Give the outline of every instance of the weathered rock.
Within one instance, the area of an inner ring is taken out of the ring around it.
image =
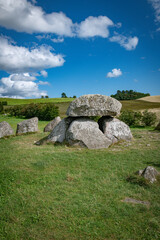
[[[61,119],[59,116],[55,118],[45,126],[44,131],[45,132],[51,132],[54,128],[61,120]]]
[[[33,132],[37,132],[38,130],[38,119],[39,118],[35,117],[27,120],[25,120],[17,124],[17,128],[16,133],[17,135],[20,134]]]
[[[150,166],[146,167],[143,171],[141,176],[142,176],[146,179],[150,181],[152,183],[153,183],[157,180],[157,176],[160,174],[154,167]]]
[[[160,130],[160,122],[159,122],[155,129],[156,130]]]
[[[99,119],[98,123],[101,130],[107,138],[108,138],[113,142],[111,143],[115,143],[121,140],[128,141],[129,141],[133,138],[129,127],[123,122],[115,118],[111,117],[103,117]]]
[[[0,138],[7,136],[13,135],[14,133],[13,129],[11,128],[10,124],[5,121],[1,122],[0,123]]]
[[[40,140],[35,143],[36,145],[40,145],[51,142],[51,143],[55,143],[57,142],[61,143],[65,140],[66,134],[66,132],[69,126],[72,121],[72,118],[68,117],[66,118],[65,118],[58,123],[48,136]]]
[[[111,141],[106,137],[104,135],[99,128],[98,124],[94,121],[91,120],[87,118],[80,118],[75,120],[70,124],[70,125],[66,133],[66,141],[71,145],[78,145],[82,147],[86,147],[90,149],[94,149],[107,148],[111,145]]]
[[[90,94],[88,95],[84,95],[78,98],[71,102],[66,114],[69,116],[111,116],[115,116],[119,114],[121,109],[122,105],[119,101],[111,97],[105,96],[106,95],[94,94]]]

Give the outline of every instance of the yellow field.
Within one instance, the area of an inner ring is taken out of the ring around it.
[[[137,99],[140,100],[151,102],[160,102],[160,95],[155,95],[157,96],[148,96],[143,98]]]

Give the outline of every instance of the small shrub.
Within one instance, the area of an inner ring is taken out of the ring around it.
[[[1,102],[0,103],[0,113],[4,112],[3,111],[3,106]]]
[[[141,112],[128,110],[124,110],[126,111],[123,111],[119,117],[119,121],[120,120],[124,122],[129,126],[135,126],[140,125],[140,123],[142,116]]]
[[[38,117],[39,120],[42,120],[49,121],[53,119],[59,115],[59,108],[52,103],[41,104],[37,104],[31,103],[33,104],[25,105],[26,106],[19,105],[9,108],[8,111],[9,112],[11,116],[23,117],[27,118]]]
[[[148,112],[148,110],[145,110],[142,114],[142,120],[141,120],[143,125],[146,126],[153,126],[155,123],[157,119],[156,114],[151,112]]]

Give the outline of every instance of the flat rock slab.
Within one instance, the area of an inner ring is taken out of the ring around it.
[[[71,145],[77,146],[86,147],[90,149],[96,149],[107,148],[111,145],[111,141],[107,138],[104,135],[99,128],[98,124],[94,121],[91,120],[87,118],[80,118],[78,119],[73,121],[70,125],[67,131],[66,136],[66,141]]]
[[[13,135],[14,133],[13,129],[11,128],[10,124],[5,121],[1,122],[0,123],[0,138],[7,136]]]
[[[27,120],[25,120],[17,124],[17,128],[16,133],[17,135],[20,134],[33,132],[37,132],[38,130],[38,119],[39,118],[35,117]]]
[[[66,111],[67,116],[74,116],[72,117],[79,116],[116,116],[120,114],[120,112],[122,105],[119,101],[111,97],[105,96],[106,95],[94,94],[90,94],[88,95],[84,95],[78,98],[71,102],[69,108],[68,106],[67,113]]]
[[[121,201],[124,202],[136,204],[140,204],[149,206],[151,204],[147,201],[144,201],[138,200],[131,198],[127,198],[127,197],[123,200]]]
[[[44,131],[45,132],[51,132],[54,128],[61,120],[61,119],[59,116],[55,118],[45,126]]]
[[[106,137],[110,139],[113,142],[111,143],[115,143],[122,140],[124,141],[128,141],[132,140],[133,137],[131,132],[129,126],[127,125],[123,122],[118,119],[111,117],[103,117],[99,119],[98,123],[100,128]]]

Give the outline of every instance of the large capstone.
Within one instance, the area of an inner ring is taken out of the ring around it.
[[[133,138],[129,126],[127,125],[123,122],[115,118],[111,117],[103,117],[99,119],[98,123],[100,128],[106,137],[110,139],[113,142],[111,143],[115,143],[121,140],[128,141],[129,141]]]
[[[116,116],[120,114],[120,112],[122,105],[119,101],[111,97],[105,96],[106,95],[94,94],[90,94],[88,95],[84,95],[78,98],[71,102],[69,108],[68,106],[67,113],[65,113],[69,116],[74,116],[72,117],[79,116]]]
[[[38,130],[38,119],[39,118],[35,117],[27,120],[25,120],[17,124],[17,128],[16,133],[17,135],[20,134],[33,132],[37,132]]]
[[[1,122],[0,123],[0,138],[7,136],[13,135],[14,133],[13,129],[11,128],[10,124],[5,121]]]
[[[61,119],[59,116],[55,118],[46,125],[44,129],[44,132],[51,132],[55,127],[61,120]]]
[[[108,148],[111,144],[112,142],[106,137],[105,136],[99,128],[98,124],[94,121],[87,118],[80,118],[75,120],[70,124],[70,125],[67,131],[66,136],[66,141],[71,145],[75,145],[83,147],[86,147],[90,149],[95,149]]]

